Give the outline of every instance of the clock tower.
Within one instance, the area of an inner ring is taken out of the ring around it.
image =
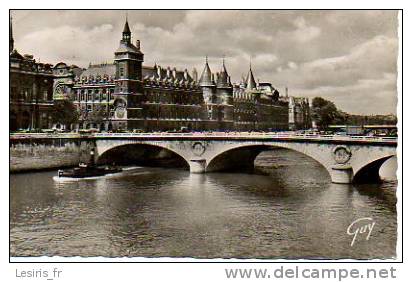
[[[143,122],[144,120],[141,106],[144,98],[143,94],[142,75],[142,66],[144,55],[140,49],[140,41],[136,40],[136,45],[133,45],[131,41],[131,33],[127,19],[122,34],[119,47],[115,52],[115,58],[114,60],[116,68],[115,81],[115,87],[113,95],[114,103],[114,115],[112,118],[113,129],[130,129],[143,128]]]

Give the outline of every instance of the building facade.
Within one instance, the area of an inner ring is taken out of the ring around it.
[[[240,84],[235,85],[233,97],[234,97],[234,112],[235,128],[238,130],[258,130],[271,131],[288,130],[288,103],[279,99],[279,92],[273,87],[271,83],[256,83],[251,65],[247,77]]]
[[[312,124],[310,112],[310,103],[308,98],[302,97],[289,97],[289,130],[299,130],[311,128]]]
[[[237,84],[233,84],[223,59],[221,70],[215,73],[211,71],[207,58],[202,72],[199,78],[195,68],[190,75],[187,69],[182,71],[172,67],[163,67],[159,65],[149,66],[143,66],[144,56],[138,39],[134,45],[131,41],[131,32],[127,21],[126,21],[118,48],[114,54],[114,63],[93,65],[83,70],[61,63],[54,66],[54,72],[56,76],[55,87],[55,96],[60,97],[57,92],[67,94],[73,101],[80,113],[80,121],[78,127],[83,129],[92,128],[97,128],[101,130],[137,129],[148,131],[178,130],[184,127],[193,130],[288,130],[288,102],[284,102],[279,99],[279,92],[269,83],[260,85],[255,81],[251,66],[247,80]]]
[[[301,128],[306,121],[306,110],[298,110],[300,103],[279,96],[279,92],[269,83],[256,82],[250,65],[247,78],[238,83],[233,83],[223,60],[220,72],[213,73],[206,58],[204,68],[199,78],[196,68],[189,73],[188,69],[178,70],[173,67],[163,67],[159,65],[149,66],[143,65],[144,55],[140,47],[140,40],[132,44],[129,25],[126,19],[118,49],[114,53],[114,63],[92,64],[84,69],[61,62],[55,65],[37,63],[31,56],[21,56],[13,47],[13,37],[10,38],[10,74],[11,78],[10,97],[11,112],[10,117],[12,130],[31,128],[48,128],[52,127],[51,112],[55,100],[70,99],[79,111],[79,121],[72,129],[127,130],[160,131],[177,130],[184,128],[191,130],[214,130],[225,131],[229,130],[248,131],[252,130],[273,131],[290,129],[293,122],[293,128]],[[291,102],[294,108],[295,115],[290,114]]]
[[[51,114],[53,107],[53,84],[54,78],[51,64],[45,64],[37,62],[32,55],[21,55],[14,47],[14,41],[12,31],[12,24],[10,20],[10,32],[9,49],[10,53],[9,60],[9,79],[10,85],[9,94],[10,116],[10,131],[25,129],[24,130],[48,128],[52,127],[52,119]]]
[[[289,130],[301,130],[308,129],[312,127],[312,121],[310,107],[310,102],[308,98],[304,97],[296,97],[288,95],[288,87],[285,90],[285,96],[281,97],[281,100],[288,103],[288,112]]]

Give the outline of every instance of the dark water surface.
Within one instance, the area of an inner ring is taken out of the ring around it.
[[[331,183],[327,172],[316,162],[300,154],[285,150],[263,152],[256,161],[260,173],[214,173],[198,175],[182,170],[155,168],[136,168],[121,175],[92,180],[59,183],[52,180],[57,171],[11,175],[11,256],[134,256],[157,257],[161,256],[184,257],[291,258],[390,258],[396,256],[397,223],[396,218],[396,180],[388,181],[378,185],[340,185]],[[365,234],[360,234],[351,248],[352,237],[346,234],[348,226],[355,220],[364,217],[371,217],[375,223],[368,242]]]

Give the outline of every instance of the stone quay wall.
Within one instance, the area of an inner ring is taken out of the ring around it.
[[[81,161],[86,161],[91,145],[87,142],[79,140],[69,139],[34,139],[14,140],[10,139],[10,173],[39,170],[53,169],[76,166]]]

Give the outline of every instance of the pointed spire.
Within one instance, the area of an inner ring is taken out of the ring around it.
[[[249,72],[247,78],[246,85],[246,89],[250,90],[255,89],[256,89],[256,82],[253,75],[252,68],[252,64],[250,59],[250,65]]]
[[[222,72],[226,73],[227,76],[227,72],[225,64],[225,55],[223,55],[222,62]]]
[[[131,33],[128,22],[127,15],[126,13],[126,19],[124,27],[122,34],[122,41],[127,44],[130,44],[131,42]]]
[[[222,63],[222,69],[217,78],[217,87],[220,88],[226,88],[231,87],[231,83],[229,81],[229,77],[225,64],[225,56],[223,56]]]
[[[123,31],[123,33],[130,33],[130,30],[128,22],[128,14],[126,10],[126,20],[125,25]]]
[[[212,74],[210,68],[208,64],[208,58],[206,55],[205,66],[200,78],[199,83],[200,86],[214,86],[213,80],[212,78]]]
[[[9,53],[11,53],[14,49],[14,43],[12,27],[12,21],[13,19],[11,13],[10,14],[10,19],[9,34],[10,38],[9,39]]]

